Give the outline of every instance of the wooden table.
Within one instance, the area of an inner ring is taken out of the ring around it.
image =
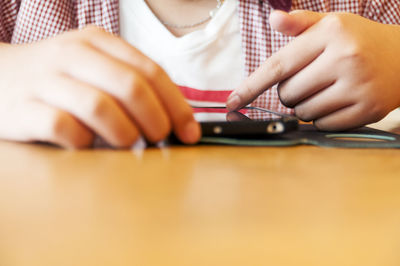
[[[400,265],[400,150],[351,150],[310,147],[274,148],[218,147],[175,147],[163,149],[152,148],[143,152],[102,150],[94,151],[66,151],[44,146],[0,142],[0,266],[89,265],[231,265],[336,265]]]

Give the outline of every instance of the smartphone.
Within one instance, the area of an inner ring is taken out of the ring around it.
[[[244,137],[274,135],[280,134],[297,129],[298,127],[298,119],[294,116],[277,112],[262,108],[249,106],[234,112],[230,112],[224,107],[200,107],[192,106],[194,110],[196,120],[200,122],[203,137]]]

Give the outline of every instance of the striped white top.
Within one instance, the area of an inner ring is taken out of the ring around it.
[[[200,106],[218,106],[225,105],[225,101],[232,90],[238,86],[245,76],[244,61],[242,51],[239,19],[237,13],[237,0],[226,0],[215,16],[210,21],[205,28],[180,37],[175,37],[157,18],[152,12],[144,0],[133,1],[129,0],[120,0],[120,8],[121,36],[130,43],[163,67],[177,85],[181,87],[183,93],[191,105]],[[197,113],[197,117],[205,114]],[[198,109],[194,111],[202,111]]]

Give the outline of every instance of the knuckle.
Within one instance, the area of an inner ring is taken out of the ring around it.
[[[90,24],[84,28],[84,31],[91,33],[97,34],[100,33],[105,33],[105,30],[102,28],[93,24]]]
[[[312,118],[309,112],[308,112],[306,107],[298,105],[294,109],[295,115],[303,121],[308,122],[312,121]]]
[[[346,128],[340,128],[340,126],[336,124],[332,121],[327,120],[329,119],[324,118],[320,118],[313,121],[313,124],[316,129],[322,131],[334,131],[343,130]]]
[[[82,137],[82,136],[75,138],[70,142],[70,147],[73,149],[84,149],[89,147],[93,145],[94,137],[89,133],[85,134],[87,135],[86,137]]]
[[[135,144],[135,143],[140,137],[139,133],[137,132],[133,133],[135,134],[131,134],[127,136],[119,137],[114,146],[122,148],[126,148],[130,147]]]
[[[88,42],[82,38],[65,38],[55,42],[50,45],[49,46],[47,52],[55,56],[60,57],[60,56],[64,59],[69,59],[69,57],[78,55],[83,53],[88,46]]]
[[[67,41],[67,42],[62,44],[62,48],[64,49],[64,52],[67,56],[73,54],[81,54],[82,51],[87,44],[83,39],[75,39],[73,40]]]
[[[164,70],[157,64],[154,62],[150,61],[145,64],[144,68],[148,76],[153,79],[159,77],[164,74]]]
[[[241,86],[241,90],[239,91],[237,91],[237,96],[238,95],[241,101],[243,101],[246,99],[252,99],[254,100],[258,95],[262,93],[262,90],[260,89],[259,88],[255,81],[251,79],[247,79],[249,80],[244,81]]]
[[[321,23],[327,32],[333,33],[334,36],[335,34],[336,33],[342,33],[345,28],[345,22],[343,18],[344,17],[339,14],[337,14],[333,13],[326,16],[322,19]]]
[[[241,91],[241,94],[244,95],[250,95],[248,96],[253,97],[255,94],[255,86],[251,84],[252,83],[248,80],[246,80],[242,85],[243,91]]]
[[[271,75],[272,75],[273,79],[277,79],[278,80],[283,76],[284,72],[284,68],[281,60],[280,60],[275,57],[271,57],[269,62]]]
[[[63,134],[66,130],[68,126],[69,119],[68,115],[64,112],[60,111],[58,111],[53,113],[53,114],[50,118],[48,132],[50,137],[55,138],[56,138],[63,135]]]
[[[89,116],[93,119],[100,118],[98,117],[103,117],[109,112],[110,102],[110,98],[103,93],[101,92],[95,92],[90,101],[88,101],[87,112]]]
[[[143,100],[145,93],[145,86],[143,81],[137,74],[133,73],[129,73],[129,74],[124,75],[123,81],[121,82],[121,86],[124,92],[123,93],[123,98],[129,101],[129,102],[134,101],[139,101]]]
[[[383,108],[382,104],[378,103],[373,103],[369,108],[365,108],[365,113],[369,114],[369,123],[374,123],[379,121],[386,116],[388,112],[387,112],[385,108]]]
[[[58,56],[62,58],[66,53],[66,49],[70,49],[70,46],[67,44],[71,43],[71,40],[62,36],[61,36],[56,39],[51,40],[47,43],[44,44],[49,44],[45,46],[45,49],[48,55],[52,55],[50,56],[50,60],[53,60],[54,56]]]
[[[141,136],[138,132],[136,133],[131,135],[129,139],[128,137],[125,142],[121,143],[121,146],[124,147],[129,147],[135,144],[141,137]]]
[[[278,88],[278,95],[282,104],[287,107],[291,108],[295,107],[295,101],[293,98],[293,96],[289,89],[284,86],[279,85]]]
[[[353,41],[348,41],[343,52],[343,56],[347,61],[351,63],[351,67],[356,68],[363,67],[361,68],[365,69],[366,61],[365,55],[363,51],[363,48],[357,42]]]
[[[152,143],[156,143],[166,138],[167,137],[169,132],[165,132],[159,131],[151,135],[147,136],[147,139]]]
[[[158,133],[155,137],[156,140],[159,141],[164,139],[169,135],[171,131],[171,127],[169,123],[165,123],[160,129]]]
[[[76,149],[80,149],[88,147],[92,144],[94,138],[92,133],[82,128],[75,122],[70,114],[63,111],[57,111],[51,116],[47,135],[49,139],[50,139],[62,146],[66,148]]]
[[[322,120],[315,120],[313,123],[316,129],[318,130],[325,131],[329,131],[329,128],[324,123]]]
[[[160,122],[159,126],[158,124],[158,129],[150,133],[147,137],[149,141],[154,143],[160,141],[164,139],[170,134],[171,130],[171,125],[168,119],[162,119]]]
[[[189,123],[194,120],[193,115],[190,110],[186,111],[181,113],[179,119],[175,122],[178,122],[173,126],[177,125],[178,126],[185,126]]]
[[[84,149],[90,147],[92,144],[93,146],[94,137],[89,133],[86,134],[77,136],[76,136],[67,140],[67,143],[64,144],[65,147],[71,149]]]

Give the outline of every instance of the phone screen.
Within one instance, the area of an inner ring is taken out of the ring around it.
[[[281,119],[285,117],[289,117],[294,118],[292,115],[288,114],[281,113],[257,107],[245,107],[237,111],[229,111],[224,107],[196,107],[192,107],[194,111],[194,115],[197,121],[202,122],[227,122],[250,121],[265,121]]]

